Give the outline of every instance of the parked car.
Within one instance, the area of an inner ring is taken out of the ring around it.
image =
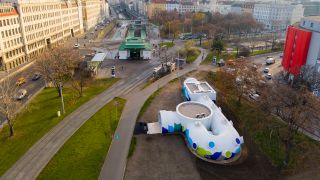
[[[265,73],[269,73],[269,68],[266,68],[262,71]]]
[[[230,60],[227,61],[227,64],[230,65],[235,65],[235,61],[230,59]]]
[[[225,63],[223,59],[220,59],[219,63],[218,61],[217,64],[220,68],[221,67],[225,65]]]
[[[254,94],[250,93],[249,96],[249,98],[255,101],[257,101],[260,96],[259,94]]]
[[[283,53],[281,53],[280,56],[281,59],[283,57]]]
[[[272,78],[272,77],[271,73],[268,73],[265,77],[267,78],[265,79],[271,80]]]
[[[32,80],[33,81],[35,81],[41,78],[41,74],[37,72],[33,75]]]
[[[266,65],[270,65],[275,63],[275,59],[273,57],[269,56],[268,56],[266,60]]]
[[[75,45],[74,43],[74,48],[76,48],[76,49],[80,47],[80,44],[76,43]]]
[[[17,92],[16,99],[18,100],[22,100],[27,94],[27,90],[25,89],[21,89]]]
[[[25,83],[26,83],[26,79],[23,77],[19,78],[16,82],[17,87],[18,86],[20,86]]]

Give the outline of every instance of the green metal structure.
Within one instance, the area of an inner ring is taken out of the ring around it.
[[[130,25],[127,32],[126,40],[120,45],[119,50],[119,59],[150,59],[151,53],[151,46],[149,42],[147,40],[146,26],[139,21],[136,21]]]

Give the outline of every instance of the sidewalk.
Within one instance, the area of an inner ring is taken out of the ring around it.
[[[202,62],[202,54],[205,58],[208,51],[201,49],[201,53],[198,57],[193,64],[188,65],[182,70],[178,70],[178,72],[170,74],[158,80],[157,81],[141,91],[137,93],[131,93],[126,96],[127,102],[124,109],[122,114],[117,128],[115,133],[120,138],[116,139],[113,139],[109,148],[109,150],[103,166],[101,170],[99,180],[110,180],[108,179],[116,180],[122,180],[124,176],[129,148],[133,133],[136,120],[141,109],[145,101],[156,91],[160,88],[164,86],[169,82],[179,76],[182,76],[192,71],[197,69],[198,65]]]

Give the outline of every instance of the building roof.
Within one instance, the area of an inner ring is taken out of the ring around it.
[[[0,3],[0,17],[7,16],[17,15],[18,14],[16,10],[12,4],[10,3]]]
[[[166,0],[151,0],[151,3],[160,4],[166,4]]]
[[[93,62],[100,62],[104,60],[107,54],[108,53],[98,53],[90,60]]]
[[[126,41],[125,41],[120,45],[119,50],[136,49],[152,50],[151,49],[151,45],[140,38],[132,37],[134,38],[127,38]]]
[[[307,20],[316,21],[320,22],[320,16],[308,16],[303,18],[303,19]]]

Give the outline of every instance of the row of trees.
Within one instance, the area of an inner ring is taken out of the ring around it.
[[[77,93],[80,98],[83,92],[83,88],[86,84],[90,78],[90,71],[86,65],[80,57],[78,50],[70,49],[63,47],[59,47],[61,48],[49,49],[40,56],[38,58],[36,61],[36,68],[42,75],[46,83],[46,86],[52,86],[56,88],[58,97],[62,97],[61,89],[66,82],[70,82],[71,86]],[[12,78],[8,78],[0,83],[0,113],[5,116],[10,132],[10,136],[14,136],[14,121],[18,111],[21,106],[21,102],[17,101],[16,98],[19,90]]]
[[[161,25],[163,34],[161,34],[165,36],[171,34],[174,38],[177,34],[185,32],[194,32],[192,33],[201,32],[206,33],[209,37],[213,37],[216,34],[223,34],[227,35],[232,34],[238,34],[242,33],[246,34],[254,32],[259,32],[263,26],[259,23],[249,14],[234,14],[222,15],[218,13],[213,14],[208,12],[209,13],[196,12],[198,13],[186,13],[182,15],[177,12],[169,12],[163,11],[156,14],[150,21],[156,24]]]
[[[304,84],[299,85],[294,88],[284,82],[284,76],[274,79],[272,83],[265,83],[256,65],[249,64],[244,60],[242,61],[238,61],[231,70],[229,69],[222,70],[223,75],[226,86],[235,91],[231,92],[236,95],[238,103],[241,107],[242,100],[244,96],[253,91],[258,92],[260,96],[255,105],[256,105],[263,111],[278,117],[287,124],[286,128],[278,127],[270,127],[274,130],[284,146],[285,156],[283,162],[284,167],[288,165],[294,146],[294,138],[300,128],[304,128],[310,121],[312,119],[319,118],[318,106],[320,108],[320,102],[318,98],[314,96]]]

